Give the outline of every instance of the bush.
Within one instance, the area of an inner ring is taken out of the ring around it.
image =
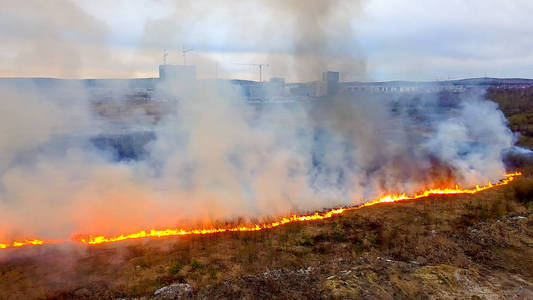
[[[199,270],[203,267],[203,264],[199,261],[195,259],[193,259],[191,263],[191,271],[193,272]]]
[[[339,230],[335,230],[331,235],[331,240],[335,241],[336,242],[345,242],[347,240],[343,231]]]
[[[175,263],[170,269],[169,272],[172,274],[176,274],[182,269],[182,265],[178,262],[179,263]]]
[[[216,268],[214,266],[210,265],[209,267],[209,271],[210,277],[212,280],[216,280],[217,278],[218,272]]]
[[[313,246],[313,242],[310,236],[306,234],[302,234],[302,236],[298,243],[301,246],[309,247]]]

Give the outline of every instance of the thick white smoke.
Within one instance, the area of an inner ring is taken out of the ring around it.
[[[240,218],[259,218],[360,203],[386,192],[411,192],[445,183],[471,185],[499,179],[505,171],[501,154],[512,146],[512,136],[501,113],[493,103],[471,95],[454,108],[440,107],[435,99],[401,103],[396,99],[340,96],[319,102],[298,102],[287,105],[250,106],[230,83],[214,83],[207,81],[187,90],[171,85],[164,88],[179,98],[171,112],[150,128],[156,139],[144,146],[147,153],[142,159],[119,161],[107,150],[95,147],[92,138],[113,131],[114,125],[95,116],[83,95],[88,91],[78,86],[60,90],[62,95],[3,89],[4,99],[0,117],[3,129],[0,138],[0,236],[2,240],[24,237],[57,238],[76,233],[114,234],[155,227],[162,228]]]
[[[182,87],[167,81],[157,89],[169,98],[178,100],[156,104],[166,110],[159,121],[143,110],[129,113],[125,120],[113,116],[124,116],[128,105],[118,107],[123,111],[104,118],[87,99],[94,99],[94,90],[72,83],[54,88],[34,88],[14,80],[0,86],[0,241],[30,237],[48,239],[66,237],[75,233],[106,234],[126,233],[148,228],[171,228],[196,223],[206,223],[237,218],[259,218],[360,203],[387,192],[414,192],[429,187],[454,183],[470,185],[500,178],[504,172],[501,156],[513,143],[502,114],[495,105],[476,96],[468,96],[454,108],[440,107],[437,98],[409,99],[340,96],[318,101],[304,101],[283,105],[248,105],[238,90],[228,82],[201,81],[195,86]],[[214,36],[220,48],[228,43],[247,51],[268,53],[285,74],[300,79],[314,79],[328,67],[364,74],[364,64],[353,37],[352,19],[360,13],[359,1],[285,1],[233,0],[217,1],[176,1],[176,11],[168,19],[151,21],[146,25],[144,42],[161,49],[170,41],[176,49],[185,43],[202,49],[202,42]],[[144,148],[143,158],[118,161],[112,152],[94,141],[101,136],[132,134],[140,130],[149,132],[155,136],[149,143],[136,145]],[[81,45],[62,35],[62,29],[48,24],[43,33],[34,33],[47,41],[43,45],[67,44],[77,49]],[[55,65],[54,73],[64,77],[77,72],[69,68],[93,54],[82,46],[70,59],[76,61]],[[75,36],[82,36],[76,21],[82,17],[65,20]],[[106,30],[102,29],[88,41],[101,40]],[[62,58],[55,47],[45,47],[58,59]],[[40,49],[40,43],[36,43],[32,49]],[[261,11],[261,16],[248,12]],[[85,73],[88,65],[79,68]],[[19,23],[7,22],[17,28]]]
[[[428,149],[432,152],[441,160],[447,163],[459,172],[457,172],[461,177],[461,181],[469,185],[473,185],[487,178],[494,181],[504,169],[502,154],[512,148],[513,136],[511,132],[506,126],[506,120],[496,103],[473,98],[461,103],[460,108],[456,115],[438,124],[435,134],[427,143]]]
[[[366,64],[356,37],[355,22],[362,12],[362,0],[308,0],[304,1],[294,0],[224,0],[215,2],[208,0],[196,0],[194,1],[173,1],[173,9],[168,17],[151,20],[145,24],[144,33],[139,46],[142,52],[153,54],[154,48],[158,56],[163,48],[170,49],[171,53],[180,51],[184,45],[195,50],[195,61],[203,61],[202,54],[209,48],[215,48],[222,52],[243,54],[236,57],[230,55],[219,61],[222,68],[235,70],[234,62],[241,62],[242,56],[252,60],[243,62],[269,64],[268,71],[270,75],[285,77],[291,81],[305,81],[318,80],[322,71],[331,70],[342,71],[345,78],[365,79]]]

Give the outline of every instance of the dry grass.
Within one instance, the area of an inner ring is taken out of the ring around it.
[[[507,296],[515,292],[532,294],[533,270],[533,217],[531,203],[533,192],[533,179],[521,179],[509,186],[469,196],[446,196],[366,208],[321,222],[292,224],[272,230],[253,233],[228,233],[210,236],[133,241],[87,248],[78,246],[68,248],[46,247],[14,251],[0,262],[0,299],[41,298],[61,298],[66,299],[136,297],[151,295],[157,288],[177,282],[187,282],[196,288],[195,297],[233,298],[237,297],[258,298],[400,298],[463,297],[477,294]]]

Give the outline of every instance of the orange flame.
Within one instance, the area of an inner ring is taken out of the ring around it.
[[[32,245],[55,244],[67,241],[71,241],[78,242],[89,245],[95,245],[132,239],[145,238],[155,238],[176,236],[201,235],[229,232],[251,232],[275,228],[290,223],[312,221],[328,219],[334,216],[350,210],[354,210],[383,203],[389,203],[422,198],[430,196],[439,195],[474,194],[481,191],[508,184],[516,177],[523,175],[519,171],[514,173],[506,174],[504,179],[499,182],[494,184],[490,182],[486,185],[482,186],[476,185],[476,187],[471,189],[462,189],[457,186],[455,188],[431,189],[413,195],[399,194],[394,194],[386,195],[378,199],[358,206],[333,209],[322,213],[316,212],[309,215],[293,215],[288,217],[284,217],[277,221],[270,223],[245,226],[241,226],[214,228],[194,229],[189,230],[183,229],[172,229],[158,230],[152,229],[149,231],[142,230],[138,232],[129,234],[112,237],[107,237],[102,235],[96,236],[91,235],[85,236],[81,235],[73,236],[69,239],[51,240],[41,240],[37,239],[29,240],[15,241],[8,243],[0,243],[0,249],[2,249]]]

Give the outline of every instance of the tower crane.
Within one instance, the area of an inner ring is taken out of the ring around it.
[[[167,64],[167,60],[168,52],[166,49],[164,49],[163,54],[163,64],[165,65]]]
[[[190,52],[194,50],[191,48],[186,48],[183,44],[182,46],[182,51],[183,61],[183,65],[186,65],[186,55],[189,51]]]
[[[268,67],[271,65],[267,64],[241,64],[243,63],[237,65],[243,65],[254,66],[258,67],[259,73],[259,82],[262,82],[262,72],[264,67]]]

